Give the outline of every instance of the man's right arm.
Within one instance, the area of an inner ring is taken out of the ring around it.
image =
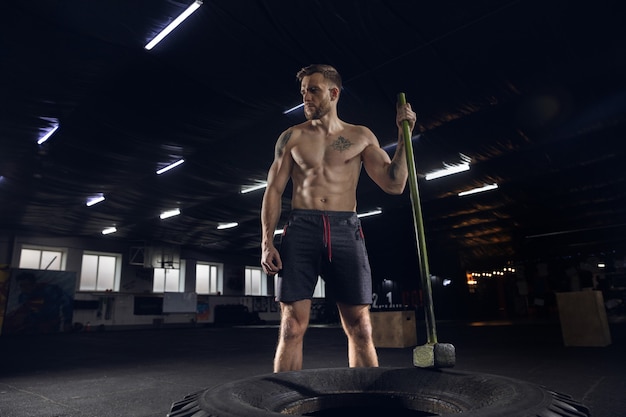
[[[261,242],[262,255],[261,264],[266,274],[273,275],[277,273],[282,267],[282,262],[279,254],[273,243],[274,233],[281,214],[282,200],[282,196],[291,174],[291,169],[293,165],[293,160],[287,147],[287,143],[291,137],[292,131],[287,129],[279,138],[276,144],[275,151],[275,158],[269,170],[267,180],[267,186],[263,198],[261,212],[262,234],[262,244]]]

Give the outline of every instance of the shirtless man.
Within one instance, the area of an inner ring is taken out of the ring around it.
[[[412,132],[417,117],[408,104],[397,108],[396,123],[398,130],[398,145],[392,160],[381,147],[375,135],[366,127],[347,123],[339,119],[337,109],[342,84],[340,75],[333,67],[326,65],[311,65],[299,71],[297,77],[300,82],[306,122],[291,127],[280,135],[275,146],[275,158],[269,170],[261,211],[262,229],[262,267],[269,276],[279,273],[276,298],[280,303],[281,320],[274,364],[274,372],[302,369],[303,338],[309,323],[312,296],[319,274],[325,281],[327,290],[336,300],[343,328],[348,338],[348,358],[350,367],[369,367],[378,366],[377,354],[373,343],[369,309],[372,293],[371,273],[359,220],[356,215],[356,190],[362,164],[367,173],[380,188],[389,194],[401,194],[405,187],[408,175],[404,143],[402,137],[402,121],[407,119]],[[293,189],[290,218],[285,226],[279,253],[273,243],[274,233],[281,214],[281,197],[291,177]]]

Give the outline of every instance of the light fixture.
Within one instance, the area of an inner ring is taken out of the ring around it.
[[[159,175],[176,167],[180,165],[185,162],[184,159],[181,159],[167,166],[156,171],[156,174]]]
[[[472,189],[458,193],[458,196],[464,196],[468,195],[482,192],[490,190],[496,189],[499,187],[498,186],[495,182],[494,184],[488,185],[487,184],[482,187],[480,187]]]
[[[176,18],[168,25],[147,44],[143,47],[147,50],[151,50],[155,46],[161,41],[173,30],[202,5],[202,0],[195,0],[191,5]]]
[[[394,151],[397,147],[398,143],[397,138],[395,139],[389,143],[381,147],[386,152],[390,153]],[[413,143],[420,140],[421,138],[421,134],[418,134],[411,137],[411,142]]]
[[[304,106],[304,103],[302,103],[298,105],[291,108],[287,110],[283,111],[283,114],[287,114],[292,112]]]
[[[117,231],[116,227],[111,227],[103,229],[101,233],[104,235],[105,235],[117,232]]]
[[[434,171],[430,173],[426,174],[425,179],[430,180],[462,172],[467,171],[470,169],[469,163],[465,162],[460,164],[454,165],[446,165],[446,167],[442,169]]]
[[[283,229],[276,229],[274,232],[274,236],[278,235],[282,235],[283,233]]]
[[[254,185],[248,186],[244,186],[240,191],[240,193],[244,194],[247,193],[261,189],[265,188],[267,185],[267,183],[266,182],[262,182]]]
[[[57,124],[36,142],[39,144],[41,144],[45,142],[58,130],[59,126],[58,124]]]
[[[180,209],[176,208],[176,209],[165,211],[160,214],[160,218],[162,219],[166,219],[180,214]]]
[[[599,268],[605,268],[606,266],[606,264],[604,263],[598,263],[597,266]]]
[[[105,198],[101,193],[101,195],[89,198],[86,203],[86,206],[90,207],[101,202],[105,200]]]
[[[226,223],[219,223],[217,227],[218,230],[233,228],[238,226],[238,223],[236,222],[230,222]]]
[[[357,217],[360,218],[367,217],[375,215],[382,214],[382,210],[380,209],[376,209],[366,212],[357,214]]]

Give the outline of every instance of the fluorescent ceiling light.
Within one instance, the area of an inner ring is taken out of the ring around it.
[[[103,236],[104,235],[109,234],[117,232],[117,231],[116,227],[112,227],[104,229],[102,231]]]
[[[238,226],[238,223],[236,222],[231,222],[227,223],[219,223],[217,227],[218,230],[233,228]]]
[[[105,198],[103,195],[99,195],[99,196],[92,197],[87,200],[86,205],[87,206],[89,207],[101,202],[105,200]]]
[[[156,171],[156,174],[160,175],[161,174],[174,168],[180,165],[185,162],[184,159],[181,159],[167,166]]]
[[[469,163],[465,162],[460,164],[454,165],[447,165],[445,168],[426,174],[425,179],[430,180],[462,172],[467,171],[470,169]]]
[[[202,5],[202,0],[195,0],[187,9],[176,18],[149,42],[144,48],[147,50],[151,50],[155,46],[162,40],[173,30],[195,11]]]
[[[490,185],[486,185],[482,187],[475,188],[470,190],[458,193],[458,196],[463,196],[482,192],[490,190],[497,189],[498,185],[495,183]]]
[[[396,150],[398,142],[397,138],[395,139],[394,139],[386,145],[381,148],[387,152],[392,152],[395,148]],[[417,134],[417,135],[411,137],[411,141],[412,143],[417,141],[421,139],[421,134]]]
[[[49,131],[36,142],[39,144],[41,144],[45,142],[58,130],[59,126],[57,123],[50,131]]]
[[[254,185],[242,187],[240,193],[244,194],[247,193],[261,189],[265,188],[268,185],[266,184],[268,183],[265,182],[261,183]]]
[[[357,214],[357,216],[358,218],[367,217],[375,215],[382,214],[382,210],[378,209],[376,209],[368,212]]]
[[[177,208],[172,210],[162,212],[160,215],[160,219],[164,219],[175,216],[180,214],[180,209]]]
[[[287,110],[283,111],[283,114],[287,114],[292,112],[304,106],[304,103],[302,103],[298,105]]]
[[[283,229],[276,229],[274,232],[274,236],[278,235],[282,235],[283,233]]]

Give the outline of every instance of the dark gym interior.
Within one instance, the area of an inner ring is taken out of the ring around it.
[[[391,155],[397,141],[395,110],[398,93],[404,93],[419,117],[412,139],[439,339],[457,346],[457,369],[522,379],[574,397],[598,417],[622,417],[626,412],[625,336],[626,316],[626,102],[626,18],[618,1],[522,1],[294,0],[116,0],[100,2],[73,0],[2,0],[0,10],[0,416],[166,416],[172,403],[192,392],[234,380],[270,372],[279,319],[272,280],[260,274],[260,209],[263,189],[241,192],[265,181],[279,134],[304,120],[296,71],[312,63],[330,63],[342,73],[344,84],[337,112],[344,121],[368,126]],[[425,344],[424,301],[410,192],[387,196],[363,171],[359,181],[357,211],[361,218],[373,273],[373,313],[414,312],[417,344]],[[305,347],[305,369],[347,366],[345,342],[335,311],[322,292],[316,299]],[[59,286],[67,293],[63,321],[50,327],[23,327],[23,295],[27,279]],[[89,287],[86,261],[115,259],[111,285]],[[411,346],[379,347],[381,366],[411,366]],[[192,4],[200,6],[154,48],[145,45]],[[440,169],[463,166],[467,170],[432,180],[426,177]],[[283,221],[290,208],[290,187],[283,197]],[[198,290],[197,281],[208,270],[207,290]],[[493,189],[467,196],[464,192],[487,186]],[[26,259],[36,255],[40,262],[34,268]],[[162,219],[161,214],[173,210],[179,215]],[[167,287],[176,270],[175,290]]]

